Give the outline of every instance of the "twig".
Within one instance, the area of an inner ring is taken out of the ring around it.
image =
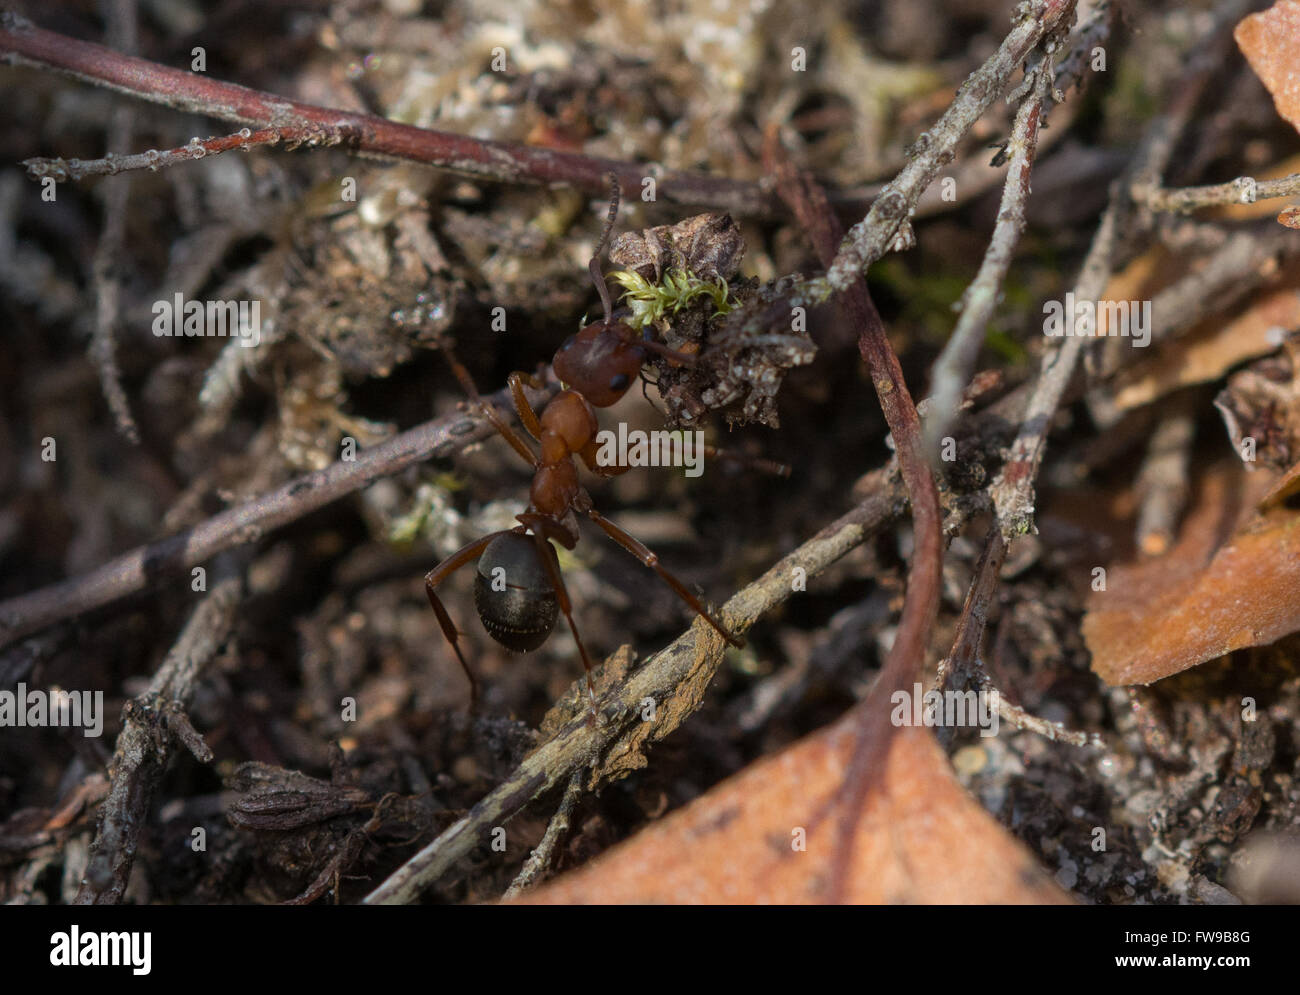
[[[983,147],[944,170],[944,177],[954,180],[954,189],[949,192],[931,186],[922,193],[914,206],[914,218],[926,218],[959,209],[981,196],[997,184],[1000,168],[992,166]],[[1080,22],[1071,33],[1069,52],[1056,60],[1053,91],[1061,94],[1080,84],[1097,48],[1104,45],[1110,33],[1112,20],[1111,0],[1099,0],[1090,4],[1084,0],[1078,4]],[[884,190],[885,184],[878,183],[827,192],[828,197],[837,209],[847,210],[861,203],[868,205]],[[1067,132],[1063,129],[1040,136],[1040,149],[1047,148]]]
[[[1174,189],[1156,187],[1139,191],[1134,198],[1152,211],[1188,212],[1203,207],[1254,203],[1260,200],[1287,197],[1300,194],[1300,173],[1276,179],[1258,181],[1246,175],[1225,183]]]
[[[1173,88],[1173,96],[1168,110],[1149,122],[1138,151],[1120,182],[1126,186],[1121,229],[1131,222],[1148,231],[1157,225],[1151,209],[1141,207],[1150,192],[1160,188],[1165,169],[1205,90],[1218,71],[1232,42],[1232,29],[1252,5],[1251,0],[1230,0],[1215,10],[1212,22],[1191,52],[1186,69]],[[1214,269],[1168,288],[1152,302],[1152,340],[1163,338],[1201,316],[1204,298],[1199,288],[1203,278],[1228,294],[1237,293],[1236,280],[1242,273],[1242,258],[1258,260],[1257,239],[1274,246],[1273,232],[1262,236],[1236,235],[1219,249]],[[1109,337],[1087,356],[1088,372],[1096,379],[1114,374],[1132,355],[1131,344],[1121,337]],[[1121,415],[1103,391],[1091,391],[1088,400],[1091,416],[1102,429],[1110,429]],[[1086,300],[1099,300],[1099,294]]]
[[[996,688],[986,673],[982,669],[975,672],[975,677],[985,690],[997,693],[999,718],[1009,723],[1018,730],[1033,732],[1052,742],[1059,742],[1078,747],[1100,747],[1105,744],[1099,734],[1068,729],[1064,724],[1050,721],[1034,715],[1017,705],[1011,703]]]
[[[542,793],[572,777],[576,771],[591,767],[590,790],[635,768],[644,746],[669,734],[698,707],[727,646],[709,625],[698,623],[613,688],[602,693],[598,703],[603,719],[593,731],[586,722],[584,682],[574,683],[566,698],[572,718],[468,813],[384,881],[364,900],[368,904],[404,904],[414,901],[422,891],[489,837],[490,833]],[[902,489],[894,478],[884,478],[879,491],[820,532],[728,600],[719,614],[732,632],[740,633],[792,595],[796,567],[812,577],[902,514]],[[646,699],[656,702],[654,721],[642,721]]]
[[[0,59],[8,63],[61,71],[81,80],[182,111],[258,128],[316,128],[326,135],[347,136],[347,146],[362,154],[405,160],[498,182],[569,186],[602,198],[607,188],[606,173],[615,172],[626,188],[639,188],[645,176],[655,177],[658,199],[680,204],[701,204],[726,209],[739,216],[769,216],[778,212],[776,200],[756,183],[536,147],[485,140],[403,124],[372,115],[307,104],[118,53],[109,48],[38,28],[12,12],[0,13]]]
[[[255,131],[245,128],[234,134],[203,139],[193,138],[187,145],[161,151],[153,150],[130,155],[114,152],[100,159],[32,158],[22,161],[31,179],[51,178],[58,182],[78,181],[90,176],[113,176],[127,171],[148,169],[152,171],[236,149],[246,151],[254,147],[284,143],[287,149],[292,150],[304,145],[308,147],[332,147],[350,142],[352,131],[345,129],[328,129],[318,125],[262,128]]]
[[[941,692],[953,685],[961,689],[980,668],[980,646],[988,621],[990,607],[998,589],[1000,572],[1009,548],[1003,539],[995,522],[989,530],[958,620],[952,648],[948,656],[939,662],[935,687]]]
[[[541,840],[529,857],[512,883],[502,896],[502,900],[509,900],[522,894],[537,883],[546,873],[554,857],[554,851],[569,829],[570,820],[582,793],[584,772],[580,769],[574,771],[565,790],[559,806],[549,822]]]
[[[1038,473],[1051,423],[1070,383],[1088,338],[1069,337],[1052,341],[1043,357],[1040,372],[1025,406],[1020,427],[1005,465],[988,490],[997,512],[959,620],[955,642],[947,662],[954,672],[978,674],[978,652],[987,621],[988,609],[997,588],[1000,569],[1013,539],[1034,528],[1034,481]],[[1073,289],[1074,300],[1099,300],[1113,268],[1119,233],[1132,209],[1131,192],[1136,186],[1158,184],[1178,137],[1209,78],[1209,54],[1221,44],[1225,28],[1236,21],[1241,2],[1219,12],[1186,76],[1180,81],[1173,109],[1151,122],[1125,174],[1112,187],[1111,196]]]
[[[900,471],[908,491],[913,514],[914,550],[903,607],[894,642],[872,692],[859,704],[858,737],[846,777],[846,791],[835,863],[830,883],[830,901],[836,901],[850,872],[851,843],[857,822],[893,726],[887,720],[889,698],[895,689],[908,686],[921,670],[938,607],[942,568],[942,522],[937,489],[923,448],[920,419],[880,317],[870,297],[865,278],[855,273],[838,297],[858,334],[859,350],[868,367],[879,402],[894,439]],[[765,147],[765,155],[777,177],[778,189],[808,233],[824,265],[831,265],[840,236],[839,224],[820,186],[808,174],[797,171],[785,156],[773,131]]]
[[[212,755],[185,715],[201,671],[224,643],[233,625],[242,593],[242,578],[236,577],[219,580],[196,609],[146,691],[124,710],[125,719],[109,769],[112,785],[101,809],[100,823],[89,864],[74,904],[118,904],[126,890],[141,831],[145,824],[154,787],[165,770],[169,752],[168,736],[178,738],[202,762],[211,762]]]
[[[987,324],[999,299],[1000,289],[1009,270],[1016,245],[1025,225],[1025,208],[1030,190],[1030,177],[1050,79],[1050,63],[1044,58],[1036,68],[1033,89],[1023,101],[1016,115],[1009,145],[1010,161],[994,232],[976,277],[965,291],[961,303],[963,310],[957,325],[935,364],[926,432],[926,450],[933,462],[956,416],[962,392],[970,379],[983,342]]]
[[[1136,532],[1137,545],[1147,555],[1159,555],[1167,551],[1172,542],[1189,494],[1188,471],[1191,446],[1194,435],[1195,409],[1192,403],[1193,392],[1185,391],[1173,399],[1171,409],[1162,417],[1152,434],[1147,452],[1135,486],[1140,503]]]
[[[958,143],[992,103],[1008,90],[1013,76],[1036,46],[1066,29],[1075,9],[1075,0],[1042,0],[1018,5],[1015,25],[994,54],[963,83],[951,105],[932,129],[922,135],[913,146],[909,163],[882,191],[863,220],[850,229],[826,275],[832,290],[842,291],[888,250],[904,220],[943,166],[953,158]],[[1057,42],[1047,42],[1053,51]]]
[[[354,461],[339,461],[324,469],[298,477],[275,490],[220,513],[186,531],[137,548],[88,573],[0,603],[0,647],[61,620],[98,608],[137,592],[166,575],[201,564],[218,552],[259,540],[264,535],[380,479],[426,459],[447,457],[472,443],[492,436],[495,431],[478,413],[459,412],[427,422],[374,447],[359,450]],[[541,407],[558,390],[551,378],[543,391],[527,391],[535,407]],[[502,390],[489,399],[511,412],[509,390]]]
[[[127,207],[130,187],[129,177],[106,183],[104,207],[104,229],[93,258],[93,281],[96,297],[96,315],[90,353],[100,378],[102,389],[119,431],[133,444],[139,444],[139,431],[130,410],[129,402],[121,381],[116,356],[115,332],[120,315],[120,285],[115,272],[115,262],[122,254],[125,241]],[[137,45],[137,12],[134,0],[114,0],[109,9],[109,34],[115,45],[132,52]],[[131,142],[135,111],[133,107],[122,106],[115,108],[110,122],[108,144],[113,153],[124,151]]]
[[[952,649],[948,657],[940,661],[934,688],[941,693],[951,687],[964,688],[974,681],[987,690],[997,690],[985,670],[980,653],[981,638],[987,627],[991,605],[998,589],[1000,571],[1009,547],[1004,543],[995,523],[990,529],[959,619]],[[1008,701],[1000,692],[997,698],[999,717],[1009,722],[1017,729],[1032,731],[1050,740],[1064,742],[1075,746],[1096,745],[1100,742],[1097,736],[1070,730],[1061,724],[1047,721]],[[945,726],[937,730],[945,746],[953,730]]]
[[[1099,301],[1112,271],[1119,235],[1132,209],[1134,191],[1157,185],[1179,137],[1211,76],[1214,58],[1227,33],[1224,29],[1235,21],[1247,4],[1239,0],[1219,11],[1214,25],[1203,38],[1206,43],[1192,58],[1188,71],[1179,82],[1171,109],[1151,122],[1128,169],[1112,188],[1111,200],[1101,220],[1072,293],[1075,301]],[[1052,340],[1043,356],[1041,368],[1010,455],[989,491],[996,505],[999,528],[1005,542],[1032,529],[1034,507],[1033,483],[1040,465],[1050,425],[1089,338],[1082,336],[1068,336]]]

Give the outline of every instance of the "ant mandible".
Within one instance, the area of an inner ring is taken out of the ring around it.
[[[603,303],[604,320],[585,326],[558,348],[551,366],[564,388],[538,415],[524,394],[524,384],[538,389],[543,385],[528,373],[512,372],[507,380],[520,423],[540,445],[540,456],[478,393],[466,369],[449,350],[443,349],[465,392],[508,443],[534,470],[528,510],[516,516],[519,526],[487,534],[450,555],[425,576],[427,594],[442,629],[470,683],[472,708],[478,703],[478,683],[459,646],[457,630],[435,588],[463,565],[478,560],[473,597],[483,626],[497,642],[520,654],[539,648],[553,631],[558,611],[564,614],[585,668],[590,724],[596,719],[592,661],[579,634],[552,540],[572,551],[578,540],[577,515],[586,515],[610,537],[652,569],[732,646],[744,646],[659,560],[654,552],[596,510],[587,491],[578,483],[574,454],[597,476],[614,476],[628,471],[627,465],[602,466],[596,458],[598,425],[593,408],[607,408],[620,400],[638,377],[649,352],[656,352],[678,362],[691,363],[694,358],[647,339],[613,316],[610,295],[598,263],[617,217],[620,196],[617,178],[611,172],[612,197],[604,229],[588,268]]]

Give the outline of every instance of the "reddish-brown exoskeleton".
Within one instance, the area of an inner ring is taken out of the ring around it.
[[[593,409],[613,406],[637,380],[649,351],[683,363],[692,359],[649,340],[613,317],[610,296],[598,263],[618,212],[619,192],[616,178],[611,175],[613,195],[602,236],[588,268],[603,303],[604,319],[584,327],[562,345],[553,358],[552,369],[565,387],[538,416],[525,396],[524,385],[543,386],[531,375],[515,371],[507,378],[520,423],[541,446],[538,456],[495,408],[483,401],[464,367],[448,352],[448,359],[467,393],[497,430],[534,470],[528,510],[517,516],[518,526],[482,537],[461,548],[431,570],[425,578],[427,594],[445,635],[470,682],[473,700],[477,702],[477,682],[458,644],[458,633],[435,588],[461,566],[478,560],[474,597],[480,619],[491,636],[508,649],[522,653],[541,647],[552,631],[559,611],[565,615],[586,671],[591,722],[595,720],[593,664],[579,635],[552,540],[572,550],[578,541],[578,515],[591,519],[608,535],[658,574],[676,593],[734,647],[744,645],[639,540],[597,512],[588,493],[578,482],[575,455],[594,473],[606,477],[627,472],[627,465],[601,465],[596,458],[598,425]]]

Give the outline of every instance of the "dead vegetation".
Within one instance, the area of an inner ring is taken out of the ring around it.
[[[1120,5],[1062,0],[786,5],[353,0],[329,6],[222,4],[206,15],[125,1],[6,13],[0,23],[6,162],[0,165],[0,305],[8,331],[0,388],[0,688],[103,690],[104,736],[69,728],[0,728],[0,893],[6,901],[108,903],[611,901],[1197,902],[1292,900],[1300,819],[1298,260],[1294,55],[1300,2]],[[647,544],[749,642],[733,651],[635,560],[597,537],[559,554],[585,643],[600,658],[598,727],[587,728],[576,645],[563,628],[535,654],[512,657],[480,630],[466,578],[441,589],[485,691],[478,715],[422,589],[430,566],[526,509],[529,475],[466,400],[438,347],[451,340],[484,395],[508,410],[507,373],[536,371],[535,407],[559,389],[545,363],[598,307],[586,268],[601,229],[611,170],[626,192],[604,270],[621,313],[690,363],[659,355],[601,424],[700,429],[723,453],[698,479],[650,468],[590,484],[597,506]],[[1000,692],[1000,730],[897,727],[891,695],[914,688]],[[258,339],[156,333],[160,302],[258,301]],[[1103,301],[1095,337],[1046,335],[1044,301]]]

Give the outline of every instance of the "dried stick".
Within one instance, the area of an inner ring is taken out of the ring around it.
[[[368,904],[403,904],[412,902],[425,889],[489,838],[491,832],[544,792],[570,779],[578,770],[593,769],[587,787],[593,790],[635,768],[643,747],[669,734],[699,706],[727,646],[708,624],[697,623],[667,647],[652,656],[623,682],[601,694],[598,704],[603,719],[593,730],[586,722],[584,682],[575,682],[566,696],[571,719],[469,812],[384,881],[364,900]],[[902,512],[902,488],[894,478],[883,473],[879,491],[814,536],[728,600],[719,615],[731,631],[740,634],[792,595],[796,567],[812,577],[890,523]],[[656,702],[654,721],[642,721],[646,699]]]
[[[936,485],[924,452],[920,420],[897,359],[863,277],[855,274],[839,298],[858,333],[859,351],[866,362],[884,415],[894,439],[900,471],[911,501],[915,542],[903,607],[893,646],[872,690],[859,706],[858,737],[846,777],[846,791],[831,887],[831,901],[837,899],[850,871],[851,844],[856,824],[893,727],[887,719],[890,695],[898,688],[909,686],[920,672],[938,609],[942,568],[942,522]],[[821,188],[808,174],[797,171],[784,154],[773,130],[769,132],[764,155],[776,176],[779,193],[789,203],[825,265],[831,265],[842,230]]]
[[[979,672],[979,650],[991,604],[998,587],[999,573],[1013,539],[1033,529],[1034,507],[1034,481],[1038,473],[1052,419],[1065,394],[1082,355],[1087,337],[1069,337],[1052,342],[1043,356],[1039,377],[1031,390],[1010,455],[988,491],[997,511],[958,623],[954,645],[940,680],[947,681],[951,674],[975,674]],[[1180,81],[1172,110],[1151,122],[1125,174],[1112,187],[1111,198],[1092,241],[1073,290],[1074,300],[1098,301],[1113,270],[1119,234],[1132,208],[1131,193],[1135,187],[1158,184],[1178,138],[1210,76],[1210,65],[1227,27],[1236,21],[1244,4],[1238,2],[1219,12],[1187,74]]]
[[[729,210],[739,216],[769,216],[777,213],[777,201],[757,183],[510,143],[490,141],[403,124],[372,115],[311,105],[118,53],[111,49],[39,28],[14,13],[0,13],[0,59],[7,63],[61,71],[84,81],[178,110],[259,128],[314,129],[323,136],[339,136],[349,148],[367,155],[410,161],[498,182],[569,186],[591,195],[604,196],[607,172],[614,171],[626,188],[639,188],[645,176],[655,177],[658,199],[680,204],[701,204]]]
[[[129,188],[129,177],[106,183],[104,203],[104,228],[93,258],[92,275],[96,298],[96,315],[90,353],[99,375],[103,392],[118,429],[133,444],[139,444],[139,431],[130,410],[129,402],[121,381],[116,356],[116,328],[120,315],[120,285],[116,277],[114,262],[121,256],[124,249]],[[137,12],[134,0],[114,0],[109,9],[109,35],[116,46],[128,51],[134,50],[137,43]],[[110,122],[108,143],[111,151],[121,152],[130,146],[135,110],[127,105],[115,108]]]
[[[582,794],[583,782],[583,772],[580,768],[573,773],[565,790],[559,806],[549,822],[541,840],[501,899],[508,900],[517,897],[536,884],[546,873],[554,857],[555,849],[568,831],[573,813]]]
[[[1034,71],[1033,87],[1017,111],[1008,148],[1010,161],[994,232],[976,277],[965,291],[961,300],[962,313],[956,327],[935,364],[926,430],[926,449],[932,463],[956,416],[962,393],[973,373],[988,322],[999,299],[1000,290],[1009,270],[1017,242],[1025,226],[1025,209],[1030,190],[1030,176],[1035,155],[1039,130],[1051,79],[1049,62],[1044,58]]]
[[[210,762],[213,756],[185,715],[201,671],[223,644],[234,623],[241,596],[242,580],[237,577],[220,580],[196,609],[146,691],[124,710],[125,721],[109,769],[112,784],[102,807],[99,827],[86,873],[74,903],[79,905],[118,904],[126,890],[141,831],[147,819],[153,791],[167,764],[170,737],[175,737],[202,762]]]
[[[1079,23],[1071,33],[1069,52],[1055,60],[1054,93],[1061,94],[1080,84],[1097,48],[1104,45],[1111,31],[1112,11],[1110,0],[1083,1],[1078,4]],[[931,187],[924,191],[915,204],[913,217],[927,218],[958,209],[979,197],[997,184],[999,169],[991,166],[984,148],[980,148],[944,171],[945,177],[954,180],[955,189],[948,193]],[[847,210],[864,201],[868,205],[885,189],[883,182],[828,192],[828,197],[837,208]],[[1064,129],[1039,136],[1041,148],[1047,148],[1068,132]]]
[[[1055,36],[1064,32],[1074,14],[1075,0],[1036,0],[1018,5],[1015,25],[994,54],[962,84],[954,100],[936,124],[915,142],[909,163],[878,195],[866,217],[849,231],[826,275],[832,290],[842,292],[891,246],[898,230],[941,168],[954,157],[957,145],[990,105],[1008,90],[1013,76],[1036,46],[1046,39],[1049,52],[1056,47]]]
[[[1172,400],[1170,410],[1161,418],[1151,437],[1146,455],[1136,483],[1140,504],[1136,530],[1137,546],[1148,555],[1159,555],[1168,550],[1176,533],[1179,520],[1189,497],[1188,469],[1195,422],[1194,392],[1184,391]]]
[[[316,125],[252,129],[244,128],[234,134],[203,139],[194,138],[187,145],[161,151],[154,150],[128,155],[119,150],[99,159],[90,160],[55,158],[32,158],[22,161],[29,177],[37,180],[49,177],[58,182],[76,181],[96,175],[112,176],[132,170],[148,169],[152,171],[236,149],[247,151],[253,147],[268,146],[284,143],[289,151],[303,145],[310,147],[333,147],[349,141],[353,133],[346,129],[329,129]]]
[[[1270,180],[1257,180],[1246,175],[1225,183],[1176,189],[1154,187],[1138,192],[1134,199],[1152,211],[1188,212],[1203,207],[1254,203],[1259,200],[1286,197],[1300,194],[1300,173]]]
[[[1176,87],[1171,109],[1151,122],[1125,174],[1117,181],[1073,290],[1074,301],[1099,301],[1112,271],[1119,235],[1131,213],[1135,192],[1158,186],[1175,146],[1212,74],[1222,49],[1230,37],[1229,30],[1249,4],[1243,0],[1236,0],[1220,9]],[[1040,372],[1025,410],[1022,424],[1007,461],[989,490],[997,509],[998,524],[1005,543],[1033,528],[1034,484],[1052,420],[1090,338],[1081,336],[1068,336],[1051,341],[1043,357]]]
[[[496,430],[475,411],[448,415],[425,423],[376,446],[358,451],[355,461],[340,461],[324,469],[301,476],[277,489],[214,516],[188,530],[135,549],[82,576],[0,602],[0,647],[59,621],[105,605],[142,590],[163,576],[197,566],[221,551],[260,540],[265,534],[415,463],[431,458],[447,457],[474,442],[491,437]],[[552,379],[542,391],[527,391],[534,407],[541,407],[558,391]],[[491,396],[491,401],[513,412],[508,389]]]
[[[1099,734],[1072,730],[1061,723],[1053,722],[1034,715],[1021,707],[1010,702],[994,686],[991,679],[982,669],[975,673],[976,679],[984,689],[998,693],[998,713],[1001,720],[1010,723],[1016,730],[1033,732],[1052,742],[1061,742],[1075,747],[1103,746],[1104,742]]]

